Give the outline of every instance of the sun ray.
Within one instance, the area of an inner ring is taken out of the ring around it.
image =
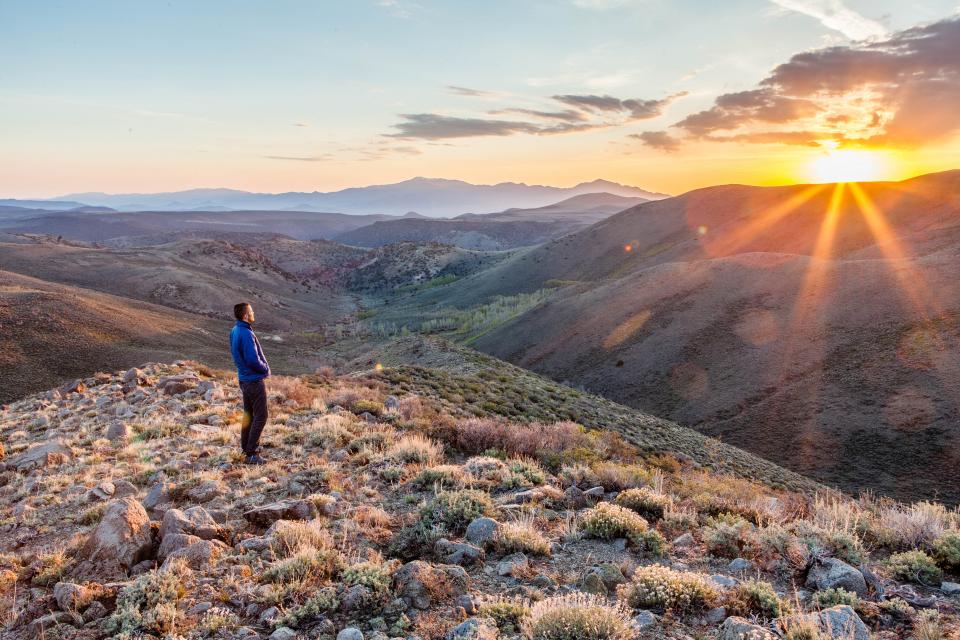
[[[745,225],[734,230],[716,236],[708,237],[705,242],[707,250],[712,256],[726,256],[737,252],[767,229],[771,227],[823,191],[828,185],[817,184],[809,186],[778,205],[765,211]]]

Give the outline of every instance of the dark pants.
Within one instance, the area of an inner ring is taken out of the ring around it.
[[[239,383],[242,393],[244,413],[241,429],[241,447],[246,455],[252,455],[256,453],[260,437],[268,417],[267,394],[264,379]]]

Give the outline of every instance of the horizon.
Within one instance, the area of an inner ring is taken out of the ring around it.
[[[4,69],[0,105],[6,143],[0,151],[0,194],[17,199],[48,199],[76,193],[167,193],[199,188],[226,188],[260,193],[329,192],[364,185],[391,184],[426,175],[481,184],[575,185],[599,175],[614,182],[672,195],[715,184],[784,185],[816,182],[896,180],[960,167],[960,115],[952,107],[960,96],[960,15],[954,0],[931,0],[922,6],[855,0],[747,0],[723,6],[631,0],[545,0],[518,5],[499,1],[475,8],[427,1],[375,0],[341,7],[286,0],[269,10],[217,1],[198,7],[186,2],[117,7],[105,1],[86,3],[82,11],[48,2],[0,5],[0,19],[11,29],[0,50],[13,63]],[[463,47],[479,32],[489,41],[483,49]],[[166,35],[177,29],[176,48]]]

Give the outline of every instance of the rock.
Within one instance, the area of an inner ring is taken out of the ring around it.
[[[406,606],[421,609],[425,609],[429,607],[433,598],[440,595],[452,598],[468,593],[469,579],[465,571],[461,567],[452,565],[440,565],[434,566],[422,560],[415,560],[404,565],[394,574],[393,579],[395,590],[399,598],[403,600]]]
[[[296,631],[287,627],[283,626],[278,628],[269,636],[269,640],[294,640],[298,637]]]
[[[809,571],[805,586],[823,590],[834,588],[842,588],[859,596],[865,596],[867,592],[866,582],[862,573],[848,564],[836,558],[824,558],[817,561]]]
[[[707,624],[714,625],[721,623],[727,618],[727,611],[725,607],[721,606],[710,609],[704,616],[703,619]]]
[[[619,566],[615,564],[607,562],[594,566],[587,570],[585,577],[593,575],[597,576],[602,582],[607,591],[614,591],[618,585],[626,583],[627,580]]]
[[[608,590],[603,581],[597,573],[588,572],[584,577],[581,583],[581,590],[588,593],[599,595],[607,595]]]
[[[119,569],[127,570],[150,556],[153,543],[149,517],[142,505],[133,498],[128,497],[112,501],[108,505],[100,522],[90,535],[81,552],[86,561],[102,567],[109,572]]]
[[[853,609],[847,605],[838,605],[819,612],[778,619],[776,622],[781,629],[786,630],[801,624],[811,624],[815,626],[823,633],[832,638],[841,638],[845,640],[870,640],[871,636],[869,630]]]
[[[137,487],[127,480],[113,480],[114,490],[113,498],[119,498],[137,495],[138,491]]]
[[[543,573],[540,573],[531,580],[531,585],[537,588],[544,589],[548,589],[556,586],[556,583],[550,576]]]
[[[109,613],[109,611],[104,604],[98,601],[94,601],[87,607],[82,616],[83,622],[88,623],[105,618]]]
[[[726,619],[720,629],[718,640],[775,640],[776,636],[770,631],[764,627],[752,623],[741,617],[733,616]]]
[[[27,626],[27,632],[36,638],[46,637],[44,633],[62,625],[69,625],[79,623],[82,619],[69,612],[62,611],[58,612],[54,612],[31,621]]]
[[[169,556],[176,551],[194,544],[201,542],[201,538],[193,535],[181,533],[169,533],[163,537],[157,555],[158,561],[163,562]]]
[[[739,583],[736,579],[721,575],[713,575],[708,579],[719,587],[724,588],[731,588],[735,587]]]
[[[112,421],[108,427],[104,436],[113,443],[126,443],[130,438],[131,432],[129,426],[124,421]]]
[[[336,636],[336,640],[364,640],[364,636],[362,632],[358,629],[354,627],[349,627],[340,631]]]
[[[569,486],[564,493],[565,499],[568,506],[573,509],[579,509],[585,507],[588,501],[584,496],[584,492],[576,486]]]
[[[172,396],[182,394],[195,388],[199,378],[193,373],[184,374],[160,377],[156,385],[165,395]]]
[[[752,562],[743,558],[737,558],[728,563],[728,570],[733,573],[746,572],[752,570],[754,566]]]
[[[646,610],[641,610],[633,619],[633,626],[640,630],[648,629],[654,626],[658,623],[658,617],[653,613]]]
[[[494,542],[498,534],[500,525],[496,520],[486,517],[481,517],[471,521],[466,530],[465,535],[466,539],[472,543],[481,547],[484,547]]]
[[[78,379],[67,383],[58,388],[60,395],[64,397],[71,393],[83,394],[86,390],[86,386],[83,380]]]
[[[597,501],[602,500],[605,494],[605,489],[601,486],[597,486],[583,491],[583,496],[589,500]]]
[[[451,629],[445,636],[445,640],[495,640],[499,635],[497,628],[491,624],[488,620],[475,618],[470,618]]]
[[[357,584],[351,587],[344,593],[341,603],[341,607],[343,611],[358,611],[364,608],[372,601],[373,595],[372,591],[366,586]]]
[[[517,577],[523,573],[529,566],[529,562],[527,556],[521,552],[517,552],[504,557],[497,565],[497,573],[502,576],[508,576]]]
[[[149,511],[159,511],[165,509],[166,505],[170,504],[171,500],[170,492],[172,488],[171,484],[164,481],[161,481],[154,484],[150,489],[142,502],[143,506]]]
[[[222,484],[216,480],[206,480],[191,489],[187,492],[187,497],[192,501],[196,503],[205,503],[210,501],[223,494],[224,488]]]
[[[950,582],[946,581],[941,583],[940,589],[944,594],[952,596],[955,595],[960,595],[960,583]]]
[[[468,594],[464,594],[456,599],[456,605],[461,608],[463,608],[467,615],[474,615],[477,610],[476,602],[472,596]]]
[[[671,544],[675,547],[689,547],[695,545],[695,540],[692,535],[688,532],[683,534],[675,539]]]
[[[205,540],[220,539],[224,538],[224,531],[202,506],[195,506],[183,511],[176,509],[170,509],[164,515],[159,535],[162,540],[168,535],[175,534],[188,534]]]
[[[319,516],[319,512],[315,504],[308,500],[287,499],[252,509],[243,514],[244,518],[251,523],[267,527],[277,520],[310,520]]]
[[[88,588],[87,586],[66,582],[58,582],[54,587],[53,594],[56,601],[61,610],[66,611],[80,611],[94,600],[97,594],[98,590],[94,588]]]
[[[201,541],[180,548],[172,552],[166,559],[160,570],[163,570],[169,566],[173,561],[179,558],[185,560],[187,565],[193,569],[202,569],[206,568],[216,560],[226,548],[226,545],[218,540],[199,540]]]
[[[109,481],[105,481],[85,493],[85,500],[89,502],[104,501],[109,500],[115,494],[116,490],[115,484]]]
[[[385,398],[384,403],[384,408],[388,411],[394,412],[399,411],[400,407],[400,402],[398,398],[394,395],[390,395]]]
[[[10,459],[8,463],[8,468],[12,468],[20,472],[26,472],[36,469],[41,469],[59,465],[73,458],[73,451],[62,439],[50,442],[34,446]]]
[[[484,559],[485,553],[482,548],[466,543],[455,543],[444,538],[437,541],[434,546],[434,552],[448,564],[469,565]]]

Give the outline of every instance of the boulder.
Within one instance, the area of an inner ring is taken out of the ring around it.
[[[82,380],[78,379],[71,382],[66,383],[57,389],[62,397],[66,397],[68,394],[73,393],[83,394],[86,390],[86,385]]]
[[[336,640],[364,640],[364,636],[362,632],[357,628],[353,627],[349,627],[340,631],[336,636]]]
[[[117,490],[113,482],[107,481],[103,481],[95,487],[86,492],[85,497],[86,501],[90,502],[105,501],[111,499]]]
[[[126,571],[151,555],[153,544],[150,520],[144,507],[133,498],[128,497],[109,502],[100,522],[90,535],[80,554],[87,561],[103,568],[108,572],[119,570]]]
[[[201,538],[193,535],[181,533],[171,533],[164,536],[158,550],[157,557],[158,561],[162,562],[174,552],[194,544],[201,542]]]
[[[149,511],[163,511],[172,501],[170,493],[173,485],[165,481],[159,481],[152,486],[145,497],[142,502],[143,506]]]
[[[161,541],[169,535],[180,534],[186,534],[206,540],[221,539],[225,536],[223,529],[202,506],[195,506],[182,511],[178,509],[170,509],[164,515],[159,534]]]
[[[867,595],[867,586],[863,575],[859,570],[836,558],[823,558],[815,562],[808,574],[805,586],[819,590],[824,590],[834,588],[842,588],[861,597]]]
[[[124,421],[112,421],[108,427],[104,436],[113,443],[124,443],[128,441],[130,437],[130,428]]]
[[[479,618],[469,618],[452,629],[444,636],[445,640],[492,640],[499,637],[499,633],[497,627],[492,624],[490,620]]]
[[[319,512],[315,504],[309,500],[287,499],[252,509],[243,514],[244,518],[251,523],[263,526],[269,526],[277,520],[310,520],[318,517]]]
[[[54,598],[62,611],[79,611],[87,607],[101,593],[102,589],[99,584],[93,583],[84,585],[67,582],[59,582],[55,584],[53,591]]]
[[[517,552],[504,557],[497,565],[497,571],[500,576],[507,576],[518,577],[524,573],[529,567],[529,562],[527,556],[521,552]]]
[[[218,540],[201,540],[179,548],[173,551],[169,554],[160,569],[166,569],[174,560],[182,558],[190,568],[201,570],[208,568],[210,564],[217,560],[227,547],[225,544]]]
[[[46,468],[61,464],[73,458],[73,450],[61,439],[34,446],[8,460],[8,467],[23,472]]]

